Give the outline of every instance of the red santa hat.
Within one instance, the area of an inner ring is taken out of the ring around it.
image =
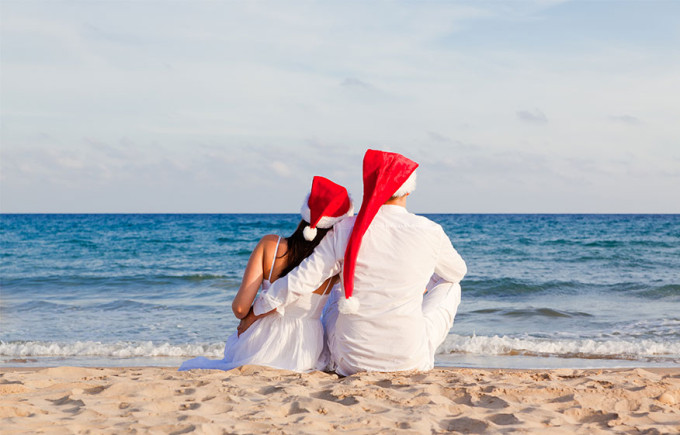
[[[310,224],[303,229],[303,235],[306,240],[310,241],[314,240],[317,234],[317,228],[329,228],[346,217],[353,215],[354,210],[351,198],[345,188],[323,177],[315,176],[313,179],[311,191],[307,196],[301,208],[301,215],[304,220]]]
[[[364,157],[363,164],[363,178],[364,186],[363,201],[355,221],[352,233],[349,239],[345,253],[343,271],[343,284],[345,292],[345,298],[340,300],[339,310],[344,313],[356,313],[358,309],[358,301],[352,297],[354,281],[354,275],[357,257],[361,244],[364,235],[381,206],[392,197],[405,195],[415,190],[416,180],[416,170],[418,164],[399,154],[368,149]]]

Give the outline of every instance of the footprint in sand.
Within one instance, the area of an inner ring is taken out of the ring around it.
[[[318,393],[312,394],[312,397],[340,404],[347,406],[355,405],[359,403],[355,397],[348,393],[334,389],[328,390],[324,390]]]
[[[488,423],[484,422],[484,421],[466,417],[455,419],[442,421],[441,425],[442,429],[448,431],[452,431],[464,433],[469,433],[480,434],[485,432],[488,427]]]
[[[170,432],[169,431],[169,435],[179,435],[187,433],[193,432],[197,429],[195,425],[189,425],[191,426],[186,426],[180,429]]]
[[[489,395],[481,395],[479,399],[474,405],[479,406],[489,409],[501,409],[509,407],[508,402],[498,397],[493,396]]]
[[[258,393],[264,395],[269,395],[283,390],[285,388],[278,386],[268,386],[259,390]]]
[[[597,411],[595,412],[587,413],[580,419],[580,423],[598,423],[604,425],[606,425],[609,421],[613,420],[618,419],[619,415],[616,413],[606,413],[602,411]]]
[[[180,411],[193,410],[195,410],[201,407],[201,404],[192,402],[190,403],[184,403],[180,405]]]
[[[47,399],[57,406],[73,406],[73,408],[65,409],[64,412],[75,414],[79,412],[85,405],[83,401],[78,399],[78,400],[71,399],[70,395],[66,395],[58,399]]]
[[[98,394],[110,387],[110,385],[103,385],[101,386],[97,386],[87,389],[84,390],[85,393],[91,395]]]
[[[288,416],[296,414],[305,413],[309,413],[310,411],[304,407],[300,405],[301,404],[297,401],[296,401],[291,404],[287,414]]]
[[[574,399],[574,394],[566,394],[568,395],[561,396],[556,398],[549,401],[549,403],[569,403],[573,401]]]
[[[490,417],[489,416],[489,420],[498,425],[510,425],[519,424],[522,422],[514,414],[510,414],[504,413],[506,414],[497,414]]]

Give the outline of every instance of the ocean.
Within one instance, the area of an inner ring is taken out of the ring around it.
[[[296,227],[299,214],[152,214],[0,215],[0,366],[174,366],[193,356],[221,357],[225,340],[238,325],[229,308],[252,248],[263,234],[289,235]],[[516,368],[670,366],[680,365],[680,215],[546,215],[434,214],[426,216],[442,225],[470,269],[462,284],[462,301],[452,329],[435,357],[437,366]]]

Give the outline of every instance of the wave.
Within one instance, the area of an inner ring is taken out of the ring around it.
[[[246,243],[253,244],[257,243],[258,239],[256,238],[249,238],[234,236],[230,237],[218,237],[215,242],[222,243]]]
[[[660,240],[633,240],[629,238],[624,240],[613,240],[609,239],[595,240],[584,240],[574,239],[556,238],[558,239],[545,240],[540,243],[541,245],[548,246],[574,246],[597,247],[620,247],[625,246],[646,247],[669,248],[673,248],[677,245]]]
[[[18,312],[26,312],[35,311],[46,310],[54,312],[61,312],[70,308],[74,308],[74,306],[66,304],[60,303],[56,303],[39,300],[40,301],[32,301],[16,305],[16,306],[12,308]]]
[[[531,294],[549,291],[551,292],[556,291],[564,292],[565,290],[572,291],[580,288],[584,288],[586,284],[576,281],[551,281],[539,283],[533,283],[512,278],[478,279],[466,279],[461,283],[464,292],[471,292],[478,296],[494,295],[495,296],[514,296]]]
[[[675,297],[680,297],[680,284],[669,284],[646,290],[639,292],[637,295],[653,299],[657,299]]]
[[[119,299],[106,302],[90,304],[81,304],[55,303],[41,300],[22,303],[12,307],[13,311],[20,312],[43,311],[53,312],[78,311],[139,311],[143,312],[156,311],[164,311],[168,310],[186,312],[213,312],[216,308],[214,303],[208,304],[189,304],[179,301],[175,304],[165,304],[141,302],[128,299]]]
[[[555,340],[535,338],[519,338],[504,336],[462,336],[453,334],[448,336],[444,343],[440,346],[439,353],[464,353],[482,355],[511,356],[528,356],[593,359],[642,360],[663,360],[676,361],[680,360],[680,342],[674,341],[637,340],[614,340],[598,341],[590,339],[575,339]]]
[[[89,240],[79,239],[70,239],[63,242],[66,244],[74,245],[79,247],[93,249],[97,249],[106,245],[102,244],[98,244],[94,242]]]
[[[248,257],[252,254],[252,250],[248,249],[240,249],[236,251],[231,254],[241,257]]]
[[[493,314],[510,317],[537,317],[560,318],[585,317],[593,317],[593,315],[585,312],[573,311],[565,311],[546,308],[510,309],[491,308],[487,309],[482,309],[469,312],[472,314]]]
[[[53,275],[12,278],[3,277],[2,282],[3,289],[15,287],[20,287],[24,289],[41,286],[56,286],[67,287],[90,286],[118,286],[131,285],[168,284],[185,282],[198,283],[206,281],[225,280],[237,282],[240,284],[240,278],[233,274],[215,274],[213,273],[190,272],[176,275],[165,273],[143,275],[145,274],[124,275],[120,274],[82,275]]]
[[[461,284],[464,293],[477,297],[483,296],[502,297],[522,296],[540,294],[577,294],[581,292],[626,293],[636,297],[647,299],[654,299],[671,298],[680,296],[680,284],[665,284],[654,286],[647,282],[623,282],[608,284],[598,284],[579,281],[559,281],[555,280],[539,282],[534,282],[512,278],[475,279],[470,278],[464,280]]]
[[[680,343],[676,341],[637,340],[633,341],[621,340],[598,341],[590,339],[553,340],[534,338],[519,338],[504,336],[469,336],[449,335],[439,350],[439,354],[451,354],[460,353],[493,356],[522,356],[645,361],[664,361],[676,363],[680,362]],[[8,342],[0,341],[0,356],[17,358],[24,357],[104,357],[127,358],[152,357],[191,357],[200,355],[212,358],[221,358],[224,348],[224,343],[186,343],[176,344],[165,342],[139,341],[130,341],[107,343],[95,341],[59,342],[37,341],[16,341]]]
[[[122,358],[145,357],[183,357],[204,356],[212,358],[222,357],[224,350],[224,343],[179,344],[146,342],[127,342],[105,343],[90,341],[80,341],[72,343],[58,342],[24,341],[4,342],[0,341],[0,356],[9,357],[111,357]]]

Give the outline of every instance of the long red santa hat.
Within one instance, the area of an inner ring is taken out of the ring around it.
[[[363,237],[379,209],[388,200],[394,196],[402,196],[415,190],[416,179],[415,174],[416,168],[420,165],[399,154],[368,149],[364,157],[363,164],[363,179],[364,187],[362,204],[355,221],[345,252],[343,271],[343,285],[346,297],[340,301],[339,310],[344,313],[354,313],[358,311],[358,302],[352,296],[354,284],[354,275],[357,257]]]

